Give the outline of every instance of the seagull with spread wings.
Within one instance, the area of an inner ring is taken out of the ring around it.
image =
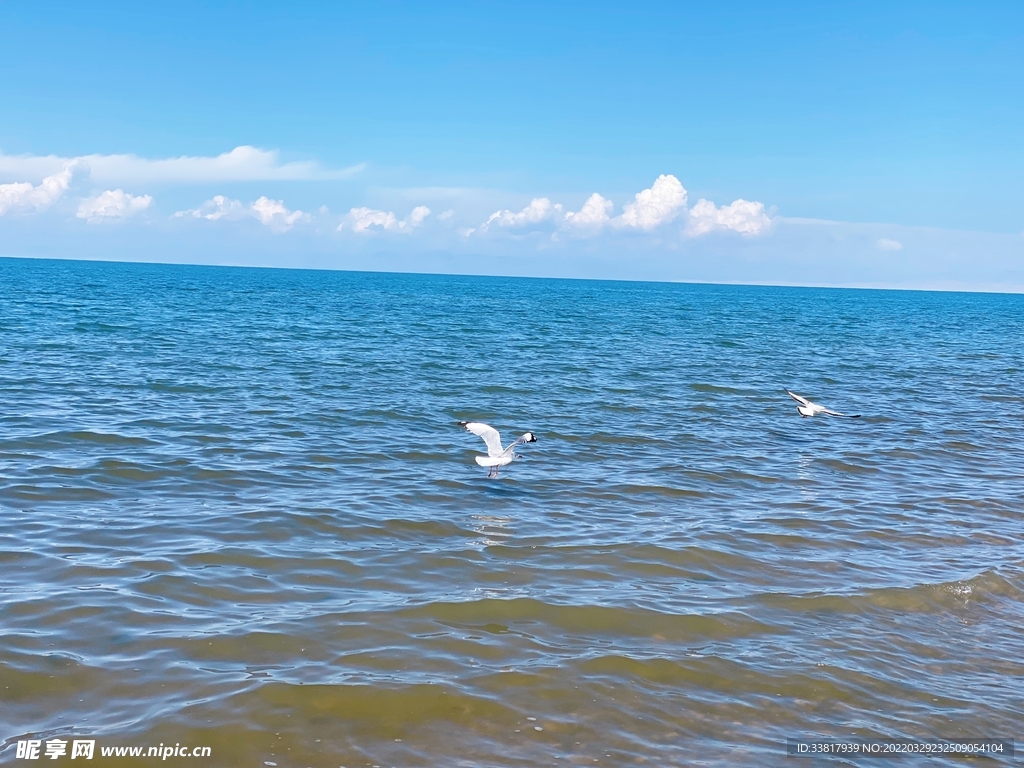
[[[530,431],[515,440],[506,448],[502,448],[500,433],[495,429],[487,424],[476,422],[459,422],[460,426],[483,439],[487,448],[488,456],[475,456],[475,460],[480,466],[489,467],[488,477],[498,477],[498,467],[510,464],[516,458],[521,458],[521,455],[514,452],[515,447],[522,444],[538,442],[536,436]]]
[[[837,417],[854,418],[859,418],[860,414],[854,415],[849,415],[830,410],[821,405],[814,403],[807,399],[787,389],[786,393],[798,403],[797,409],[802,417],[811,417],[820,414],[824,414]]]

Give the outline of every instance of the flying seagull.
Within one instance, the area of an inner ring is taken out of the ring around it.
[[[797,409],[802,417],[811,417],[820,414],[824,414],[832,416],[850,418],[859,418],[861,415],[849,415],[830,410],[786,389],[785,391],[798,403]]]
[[[506,448],[502,448],[499,431],[486,424],[477,422],[459,422],[460,425],[470,432],[481,437],[487,446],[488,456],[475,456],[476,461],[480,466],[489,467],[488,477],[498,477],[498,467],[508,465],[516,458],[521,458],[520,454],[514,453],[514,448],[520,444],[537,442],[536,436],[531,432],[527,432],[513,442]]]

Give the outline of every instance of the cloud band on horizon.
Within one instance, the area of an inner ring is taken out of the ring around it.
[[[494,239],[502,230],[514,238],[547,232],[553,244],[563,232],[568,240],[618,233],[662,237],[668,225],[676,224],[674,237],[699,237],[714,232],[733,232],[749,238],[767,233],[773,225],[763,203],[741,199],[720,207],[703,198],[688,208],[688,192],[676,176],[663,173],[624,204],[616,216],[614,202],[595,191],[575,212],[547,197],[534,197],[522,210],[498,209],[476,227],[457,224],[453,208],[427,222],[432,212],[426,204],[416,204],[404,219],[387,209],[356,205],[342,216],[332,215],[324,204],[314,214],[286,207],[284,201],[262,194],[247,204],[219,193],[196,207],[177,211],[168,218],[229,222],[255,219],[276,234],[289,232],[299,224],[315,224],[310,233],[347,232],[363,236],[430,231],[436,245],[438,237]],[[37,184],[22,180],[0,185],[0,215],[26,216],[40,213],[58,204],[54,212],[65,211],[89,223],[124,220],[153,209],[153,195],[105,186],[112,179],[192,186],[216,182],[317,181],[348,178],[363,167],[329,170],[314,162],[280,162],[279,152],[241,146],[215,156],[187,156],[153,160],[131,155],[87,155],[75,158],[27,155],[16,157],[0,153],[0,175],[17,172],[38,174],[61,165]],[[82,195],[73,204],[59,202],[77,187]]]

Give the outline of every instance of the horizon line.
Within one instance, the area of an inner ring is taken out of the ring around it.
[[[313,272],[339,272],[377,275],[414,275],[448,277],[472,277],[502,279],[561,280],[600,282],[642,283],[744,287],[821,289],[830,290],[847,290],[1016,295],[1024,295],[1024,285],[983,284],[976,287],[961,285],[955,287],[932,285],[913,286],[886,284],[857,283],[847,284],[725,281],[622,278],[479,273],[469,272],[417,271],[381,269],[377,270],[323,267],[295,267],[275,265],[247,264],[232,264],[197,262],[149,261],[131,259],[10,255],[0,254],[0,260],[75,262],[183,267],[203,267],[221,269],[244,269]]]

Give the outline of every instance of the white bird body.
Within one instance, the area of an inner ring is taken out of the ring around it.
[[[497,477],[498,468],[507,465],[520,456],[514,452],[514,448],[520,444],[536,442],[537,438],[530,432],[525,433],[506,448],[502,447],[500,433],[495,429],[487,424],[476,422],[459,422],[465,429],[483,439],[487,448],[488,456],[476,456],[475,460],[478,465],[491,468],[487,477]]]
[[[822,414],[838,417],[853,418],[859,418],[861,415],[849,415],[833,411],[821,405],[815,403],[787,389],[786,393],[798,403],[797,409],[802,417],[811,417]]]
[[[512,456],[502,456],[494,457],[477,455],[479,456],[474,457],[477,464],[483,467],[489,467],[504,466],[512,462],[513,460]]]

